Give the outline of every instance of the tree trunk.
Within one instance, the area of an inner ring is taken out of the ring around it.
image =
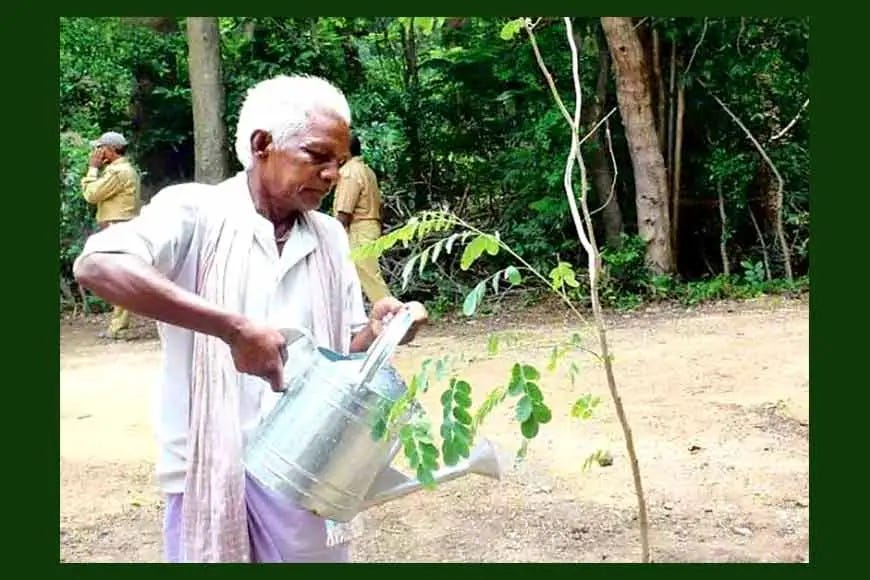
[[[252,19],[245,21],[243,28],[243,33],[246,39],[250,42],[254,40],[255,38],[257,26],[256,21]]]
[[[604,136],[604,131],[599,127],[594,137],[596,146],[590,160],[590,170],[597,196],[602,207],[602,219],[604,227],[606,246],[614,249],[620,247],[623,225],[622,216],[615,190],[614,178],[611,172],[607,151],[608,144]],[[604,37],[599,39],[597,33],[591,36],[599,56],[599,72],[597,81],[595,97],[587,108],[589,121],[593,125],[598,123],[603,113],[607,94],[607,81],[609,73],[609,54]]]
[[[187,22],[188,56],[193,115],[195,155],[195,180],[204,183],[216,183],[226,179],[228,171],[226,152],[226,129],[223,117],[225,96],[223,87],[218,19],[214,17],[188,17]]]
[[[308,21],[309,27],[309,31],[311,46],[316,54],[320,51],[320,45],[318,31],[318,17],[313,17]]]
[[[406,150],[410,165],[414,192],[414,209],[421,212],[427,205],[427,197],[426,190],[423,186],[423,169],[418,117],[419,113],[419,100],[418,63],[414,22],[414,17],[410,17],[408,24],[402,27],[402,35],[404,59],[404,76],[406,95],[404,119],[407,131],[408,145]]]
[[[670,220],[671,224],[671,239],[673,259],[675,267],[679,264],[678,260],[679,252],[679,219],[681,184],[682,150],[684,123],[685,101],[685,87],[681,82],[677,91],[677,99],[674,150],[673,181],[671,189],[671,195],[672,203]]]
[[[727,220],[724,202],[724,197],[722,193],[722,185],[720,181],[717,185],[718,204],[721,223],[720,246],[720,253],[722,262],[723,272],[726,277],[730,276],[730,263],[727,252],[727,241],[728,237]]]
[[[667,145],[665,168],[667,177],[668,188],[670,188],[673,176],[674,135],[675,82],[676,78],[676,43],[672,42],[671,46],[669,84],[668,97]]]
[[[356,33],[354,29],[346,30],[344,38],[341,43],[341,48],[344,55],[344,62],[346,69],[347,80],[353,87],[355,84],[362,85],[366,81],[365,72],[356,44],[354,42],[354,37]]]
[[[631,19],[627,17],[602,17],[601,21],[615,66],[618,102],[631,155],[636,191],[638,233],[646,243],[645,255],[647,266],[656,274],[670,273],[674,271],[670,240],[670,232],[668,210],[668,189],[664,160],[659,146],[651,100],[641,45],[633,29]]]
[[[762,153],[766,160],[770,163],[775,176],[777,179],[777,185],[771,189],[771,194],[776,212],[774,225],[776,236],[781,252],[786,278],[789,282],[793,282],[793,274],[791,266],[791,255],[784,231],[782,214],[783,206],[783,179],[770,160],[766,153]]]
[[[657,30],[652,28],[652,42],[653,64],[654,80],[658,96],[657,101],[657,108],[658,118],[657,127],[660,149],[664,152],[666,132],[665,119],[665,109],[666,103],[663,79],[661,67],[661,51],[660,38]]]
[[[766,243],[761,229],[757,221],[751,206],[751,202],[747,202],[747,207],[751,220],[758,237],[761,246],[763,262],[765,270],[766,280],[771,281],[771,276],[770,265]]]

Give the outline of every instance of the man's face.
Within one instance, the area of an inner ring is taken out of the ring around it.
[[[120,155],[112,147],[108,146],[102,146],[101,149],[102,150],[103,162],[107,164],[112,162],[116,160]]]
[[[322,112],[317,112],[309,116],[308,126],[293,138],[286,149],[278,150],[271,144],[266,147],[255,165],[255,171],[260,171],[260,182],[264,187],[264,194],[275,209],[288,212],[313,210],[319,207],[323,199],[336,183],[339,169],[349,156],[350,131],[346,123],[337,116]]]

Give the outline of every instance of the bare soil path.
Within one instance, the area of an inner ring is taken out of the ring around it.
[[[805,301],[766,298],[738,304],[724,303],[693,310],[667,308],[611,317],[616,376],[633,426],[650,507],[651,547],[654,561],[699,562],[800,562],[808,552],[809,309]],[[540,384],[554,417],[529,448],[528,456],[499,482],[473,476],[372,509],[366,515],[369,534],[355,546],[354,558],[361,561],[420,562],[636,561],[639,557],[635,496],[621,434],[600,369],[587,356],[575,358],[583,373],[573,389],[566,372],[545,373]],[[149,322],[139,322],[137,341],[107,342],[96,338],[101,321],[63,321],[61,341],[61,560],[72,562],[160,562],[162,500],[153,480],[154,443],[150,431],[150,399],[159,368],[159,347]],[[409,376],[424,358],[462,352],[472,361],[461,368],[461,376],[474,385],[475,407],[491,388],[506,381],[514,361],[531,362],[543,370],[552,345],[576,332],[559,317],[539,309],[471,323],[454,320],[435,324],[398,355],[398,368]],[[518,425],[511,420],[512,403],[495,411],[480,430],[512,458],[520,443]],[[486,356],[486,336],[494,327],[520,333],[520,343],[492,358]],[[569,416],[573,401],[588,392],[603,399],[593,419],[582,421]],[[614,464],[583,469],[584,460],[597,449],[611,453]],[[426,393],[422,401],[437,419],[439,386]]]

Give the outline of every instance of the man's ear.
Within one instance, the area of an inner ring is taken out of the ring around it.
[[[268,153],[268,149],[272,142],[272,137],[268,132],[261,130],[255,130],[251,137],[251,147],[252,155],[257,158],[264,158]]]

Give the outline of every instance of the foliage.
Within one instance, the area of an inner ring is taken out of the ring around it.
[[[141,163],[153,158],[161,160],[160,171],[169,172],[159,151],[176,149],[192,139],[189,90],[186,86],[186,46],[183,36],[159,32],[132,19],[112,18],[80,18],[62,17],[60,21],[60,219],[59,226],[61,275],[70,280],[73,261],[80,251],[87,235],[94,231],[93,210],[82,198],[80,182],[86,171],[90,152],[89,141],[108,130],[121,131],[131,143],[128,154],[141,171],[146,182],[166,180],[164,176],[152,176]]]
[[[62,267],[62,274],[70,275],[72,262],[81,251],[85,236],[95,229],[95,224],[92,211],[80,192],[80,182],[82,175],[82,168],[87,166],[90,149],[85,141],[73,134],[65,133],[60,138],[60,242],[60,256]]]
[[[804,219],[809,213],[809,112],[801,109],[809,95],[809,19],[757,18],[675,18],[658,21],[668,36],[680,44],[685,63],[700,38],[706,21],[706,31],[689,74],[684,75],[688,119],[704,119],[703,125],[688,128],[694,135],[689,147],[702,146],[699,152],[688,157],[687,191],[699,197],[714,198],[721,186],[728,210],[729,239],[739,244],[738,257],[760,258],[759,245],[747,211],[753,210],[766,232],[771,228],[772,209],[765,201],[771,190],[773,179],[759,154],[729,117],[712,101],[711,92],[724,100],[761,143],[785,180],[784,216],[791,245],[800,248],[794,259],[806,272],[809,229]],[[771,265],[776,276],[782,273],[778,258]],[[781,137],[774,139],[796,117],[797,122]],[[778,252],[771,235],[768,244],[772,252]],[[709,236],[715,228],[708,227]]]
[[[275,73],[324,74],[346,92],[353,108],[354,128],[362,137],[365,157],[376,172],[384,194],[386,229],[396,228],[417,211],[443,208],[498,235],[533,268],[547,274],[562,261],[575,272],[576,287],[557,270],[566,292],[582,301],[587,290],[579,271],[586,258],[575,237],[562,189],[561,163],[569,135],[549,95],[515,18],[221,17],[220,22],[229,147],[232,151],[236,118],[246,88]],[[806,274],[809,262],[809,108],[800,109],[808,96],[808,18],[646,18],[637,29],[648,44],[651,29],[660,31],[665,49],[677,43],[679,82],[686,87],[686,104],[681,224],[680,270],[674,277],[653,279],[644,271],[634,217],[634,198],[630,154],[617,114],[609,122],[618,174],[615,191],[624,219],[625,246],[606,249],[602,300],[613,308],[631,308],[650,300],[679,298],[690,293],[686,284],[717,277],[719,223],[716,196],[721,187],[729,220],[728,249],[733,263],[761,261],[761,245],[749,215],[751,209],[765,235],[774,278],[782,274],[771,232],[770,212],[764,201],[771,182],[755,149],[710,96],[709,90],[725,100],[763,144],[785,179],[785,225],[797,275]],[[63,18],[60,27],[60,85],[61,144],[61,264],[64,275],[91,225],[77,185],[86,165],[71,143],[82,143],[111,128],[130,134],[133,158],[144,173],[146,197],[161,186],[193,177],[192,130],[184,19]],[[382,258],[389,284],[403,297],[425,300],[435,313],[475,306],[484,272],[502,272],[485,283],[505,286],[508,256],[487,254],[486,266],[462,267],[462,256],[444,252],[437,260],[437,267],[405,281],[403,269],[416,247],[399,244]],[[536,28],[536,37],[561,94],[572,90],[563,31],[546,17]],[[598,74],[598,53],[593,40],[600,26],[596,18],[575,18],[580,41],[583,94],[594,95]],[[609,80],[602,112],[616,105],[615,84]],[[591,138],[582,145],[587,156],[600,146]],[[797,120],[783,136],[773,139],[797,115]],[[597,120],[584,118],[585,131]]]
[[[405,285],[416,275],[421,275],[426,267],[435,265],[440,257],[458,251],[457,244],[464,244],[460,257],[460,267],[467,271],[477,262],[505,252],[518,262],[485,277],[466,296],[462,309],[466,316],[474,316],[487,293],[498,294],[501,285],[520,285],[523,281],[521,270],[526,270],[556,293],[564,293],[564,288],[578,286],[571,265],[561,262],[552,269],[549,280],[528,264],[495,233],[486,233],[472,226],[454,214],[447,212],[421,212],[401,226],[373,241],[353,249],[354,257],[378,257],[400,244],[406,247],[416,244],[415,249],[403,268],[402,280]],[[464,457],[468,457],[478,428],[492,411],[509,397],[515,398],[514,415],[524,440],[517,457],[524,455],[528,441],[537,437],[541,425],[551,422],[552,412],[545,402],[540,386],[541,373],[534,365],[518,361],[513,365],[507,385],[493,388],[476,411],[472,412],[472,384],[456,375],[444,359],[435,363],[435,372],[443,377],[449,372],[453,374],[440,400],[442,406],[440,455],[447,465],[454,465]],[[439,451],[433,442],[428,418],[421,412],[398,431],[406,454],[420,481],[429,486],[433,484],[432,470],[437,469]],[[419,393],[428,387],[432,361],[426,360],[412,380],[404,396],[389,409],[384,409],[385,418],[378,422],[387,429],[375,428],[374,436],[378,437],[389,431]],[[578,347],[581,339],[574,335],[568,345],[555,345],[547,369],[553,372],[570,347]],[[486,343],[489,356],[497,355],[500,344],[512,342],[511,338],[492,335]],[[578,370],[573,361],[570,368],[572,383]]]

